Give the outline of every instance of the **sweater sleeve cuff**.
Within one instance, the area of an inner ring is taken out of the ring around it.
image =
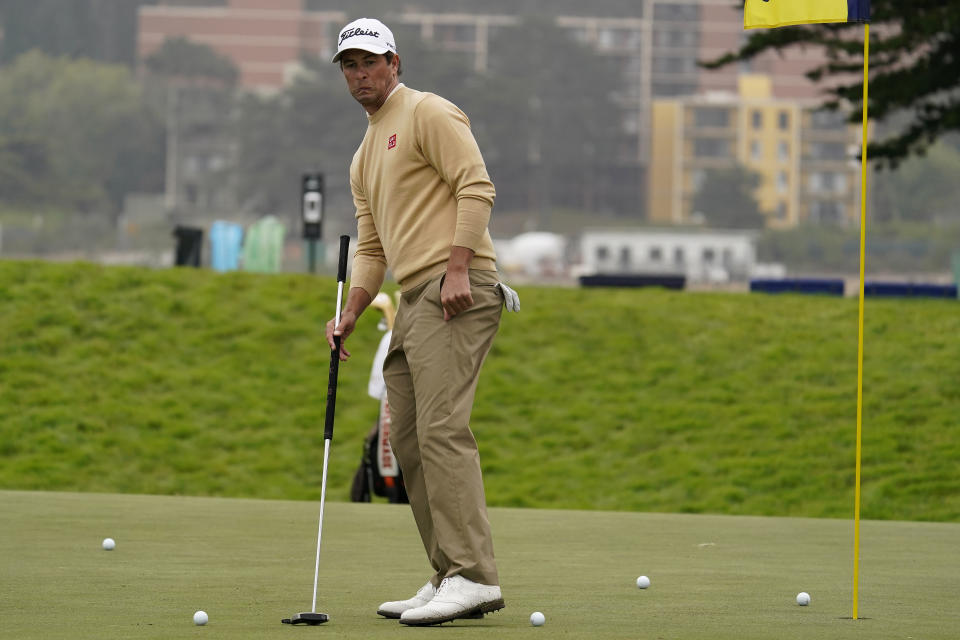
[[[375,297],[380,290],[385,278],[386,268],[384,264],[374,261],[361,260],[357,257],[355,257],[350,280],[350,288],[357,287],[364,289],[369,295],[371,299]]]
[[[470,197],[463,197],[458,200],[457,211],[457,223],[453,241],[453,245],[467,248],[476,251],[481,245],[486,233],[492,208],[488,201]]]

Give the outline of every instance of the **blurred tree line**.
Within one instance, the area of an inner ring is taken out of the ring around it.
[[[164,131],[161,120],[144,103],[141,88],[125,66],[48,55],[32,50],[0,69],[0,199],[6,205],[27,209],[69,209],[83,215],[100,211],[117,212],[126,194],[132,191],[157,191],[162,185],[162,172]]]
[[[167,152],[173,123],[179,137],[194,142],[210,139],[231,150],[226,164],[218,169],[214,187],[231,191],[241,212],[295,216],[299,210],[299,179],[303,171],[322,171],[327,177],[328,212],[347,218],[352,214],[347,177],[350,160],[367,124],[362,111],[348,94],[338,68],[327,60],[303,60],[303,73],[274,95],[239,91],[235,66],[207,46],[175,38],[146,60],[136,60],[136,10],[156,0],[0,0],[3,34],[0,59],[0,208],[26,210],[60,209],[75,215],[116,217],[130,192],[163,192],[168,171]],[[550,214],[558,209],[639,215],[640,201],[618,197],[626,188],[640,194],[640,176],[620,161],[620,113],[615,101],[620,79],[608,59],[579,44],[545,17],[536,17],[539,0],[492,0],[488,10],[527,14],[523,26],[494,33],[487,72],[477,73],[465,55],[435,52],[420,41],[416,28],[396,25],[406,84],[416,89],[435,92],[455,102],[468,114],[498,191],[498,211],[530,211],[538,228],[550,229]],[[902,230],[904,221],[957,222],[956,177],[960,164],[960,142],[946,133],[954,126],[947,109],[938,127],[926,130],[928,143],[940,138],[924,156],[901,157],[899,170],[873,177],[870,217]],[[709,226],[752,227],[757,219],[749,174],[708,175],[697,198],[707,204],[738,193],[739,204],[714,213]],[[776,30],[726,60],[747,59],[762,49],[820,39],[857,62],[852,46],[842,48],[843,26],[825,25],[799,31]],[[958,72],[932,78],[918,72],[919,91],[940,85],[944,109],[955,103]],[[956,21],[924,22],[925,34],[941,34],[930,43],[955,42]],[[397,10],[388,0],[357,0],[350,12],[374,15]],[[590,9],[601,14],[624,15],[634,10],[633,0],[607,0]],[[200,101],[214,117],[186,123],[172,116]],[[892,3],[876,1],[875,17],[891,23],[896,17]],[[950,0],[940,9],[922,3],[929,16],[958,11],[960,0]],[[880,70],[892,73],[882,62],[895,54],[895,40],[886,39],[881,49]],[[932,69],[944,69],[960,59],[952,54],[928,61]],[[308,9],[333,9],[333,0],[307,0]],[[557,11],[577,12],[578,2],[557,0]],[[893,94],[880,86],[878,99],[896,107]],[[450,0],[449,9],[472,6],[467,0]],[[905,40],[902,51],[917,51],[914,39]]]
[[[50,55],[89,59],[110,63],[123,64],[132,68],[136,61],[136,38],[139,6],[157,4],[155,0],[0,0],[0,22],[3,26],[3,36],[0,40],[0,63],[8,64],[27,51],[38,49]]]
[[[164,127],[160,116],[145,103],[143,90],[133,73],[136,60],[136,28],[139,5],[153,4],[156,0],[72,0],[65,2],[50,0],[0,0],[0,23],[3,35],[0,47],[0,205],[21,210],[65,209],[86,217],[98,211],[115,215],[130,191],[155,191],[162,188]]]
[[[512,31],[501,31],[491,43],[488,73],[475,73],[467,57],[432,51],[410,29],[396,28],[403,68],[400,80],[414,89],[438,93],[466,111],[496,187],[499,209],[541,212],[545,217],[554,206],[586,210],[615,207],[604,199],[603,166],[616,164],[619,115],[612,98],[618,82],[616,74],[600,57],[575,42],[566,33],[545,20],[530,19],[523,28],[524,37],[518,40]],[[279,95],[267,97],[249,94],[242,98],[237,122],[238,176],[242,199],[265,209],[289,209],[299,204],[299,194],[290,181],[310,166],[329,175],[328,186],[346,191],[349,163],[367,125],[363,112],[347,93],[340,69],[326,60],[306,60],[306,72]]]
[[[170,134],[195,145],[202,136],[230,141],[229,178],[220,185],[233,190],[241,212],[295,216],[299,209],[299,178],[304,171],[317,170],[327,174],[328,204],[352,214],[347,175],[350,161],[367,125],[361,108],[350,98],[338,67],[325,60],[303,60],[304,72],[280,92],[267,94],[236,90],[237,72],[232,63],[201,44],[174,38],[136,67],[106,62],[117,57],[82,43],[97,37],[100,27],[65,39],[69,12],[52,23],[50,37],[38,38],[35,48],[15,56],[27,45],[4,41],[9,59],[0,70],[0,187],[0,201],[21,208],[63,207],[81,212],[102,211],[117,214],[127,193],[163,190]],[[499,32],[492,43],[488,73],[477,73],[466,56],[429,50],[412,27],[397,28],[404,68],[402,80],[415,89],[435,92],[455,102],[468,114],[498,190],[499,209],[536,212],[543,227],[554,207],[639,213],[635,200],[628,206],[611,201],[610,171],[619,164],[619,111],[613,100],[619,82],[616,69],[546,19],[532,18],[521,29],[522,39],[512,29]],[[29,10],[9,1],[2,9],[6,27],[56,15],[49,0],[40,0]],[[117,9],[105,23],[114,25],[128,16],[128,6],[115,2],[87,0],[83,8]],[[212,118],[202,122],[181,112],[200,103],[216,104]]]
[[[895,273],[941,273],[950,269],[960,246],[960,224],[932,227],[928,223],[913,221],[883,222],[869,225],[866,241],[866,267],[868,276]],[[769,230],[762,232],[757,245],[758,259],[763,262],[779,262],[787,265],[791,271],[810,274],[857,273],[859,266],[860,237],[858,229],[840,229],[804,225],[794,229],[777,231]]]

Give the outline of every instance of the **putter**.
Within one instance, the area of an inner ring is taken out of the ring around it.
[[[316,612],[317,590],[325,497],[329,451],[333,433],[338,372],[340,355],[341,336],[334,336],[335,349],[331,350],[324,435],[324,451],[319,520],[311,612],[299,612],[291,618],[283,618],[281,623],[294,625],[301,624],[314,626],[327,622],[329,618],[328,614]],[[340,241],[338,272],[338,282],[335,319],[335,326],[339,324],[344,282],[346,277],[347,255],[350,237],[342,234]]]

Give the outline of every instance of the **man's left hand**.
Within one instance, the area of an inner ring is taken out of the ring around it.
[[[470,288],[469,275],[467,271],[448,271],[443,280],[441,291],[441,302],[444,312],[444,320],[447,321],[458,314],[472,307],[474,303]]]

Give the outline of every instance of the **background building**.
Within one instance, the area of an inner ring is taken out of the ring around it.
[[[788,228],[805,221],[848,224],[859,219],[859,163],[854,159],[859,147],[860,129],[847,123],[844,114],[820,111],[810,100],[780,99],[771,96],[771,79],[766,75],[743,74],[738,94],[714,92],[706,95],[655,101],[652,126],[653,138],[651,174],[648,205],[649,220],[665,224],[684,224],[696,221],[692,207],[693,198],[709,171],[742,166],[760,176],[760,185],[755,195],[769,227]]]
[[[727,230],[671,229],[662,228],[641,230],[623,229],[586,229],[579,239],[579,263],[574,270],[580,275],[611,274],[682,275],[691,283],[725,283],[733,281],[744,281],[756,275],[778,269],[777,265],[758,265],[756,251],[756,232]]]
[[[273,90],[281,88],[299,70],[302,54],[333,57],[338,33],[348,17],[343,11],[305,11],[303,0],[229,0],[225,3],[211,1],[209,6],[183,6],[178,3],[162,2],[155,6],[140,7],[138,50],[141,59],[159,49],[167,38],[182,37],[207,45],[233,61],[240,73],[240,85],[248,89]]]
[[[764,56],[748,65],[732,65],[712,72],[697,64],[735,49],[745,37],[741,9],[727,0],[637,0],[634,4],[599,0],[572,11],[572,3],[563,4],[549,20],[609,62],[621,80],[613,98],[619,112],[619,136],[614,148],[601,155],[604,165],[584,174],[569,175],[551,187],[551,197],[539,197],[541,209],[554,201],[579,200],[564,194],[582,181],[591,185],[579,191],[605,194],[605,199],[580,194],[581,206],[595,205],[621,215],[661,222],[686,221],[690,215],[684,208],[692,187],[670,187],[677,193],[666,203],[662,193],[654,194],[648,185],[663,189],[660,176],[676,167],[663,166],[660,153],[652,153],[652,136],[663,134],[655,124],[654,105],[660,99],[673,99],[689,105],[719,92],[737,94],[742,73],[761,72],[769,77],[763,100],[791,100],[795,102],[762,105],[754,95],[754,108],[767,111],[759,137],[739,144],[730,135],[742,125],[732,120],[711,133],[714,141],[679,154],[684,159],[698,158],[686,179],[696,181],[696,171],[724,162],[723,156],[737,157],[765,170],[764,186],[758,194],[773,226],[791,226],[801,219],[832,220],[849,218],[843,195],[852,184],[831,176],[844,174],[828,164],[837,160],[835,133],[802,144],[826,164],[801,177],[801,140],[786,140],[790,150],[784,155],[773,110],[790,110],[788,130],[796,134],[800,129],[799,100],[814,100],[819,89],[802,75],[823,56],[818,52],[791,51],[789,56]],[[138,51],[142,59],[162,45],[166,38],[183,37],[207,45],[234,62],[240,73],[240,88],[268,92],[280,90],[300,69],[303,55],[326,58],[334,53],[338,28],[364,11],[376,11],[376,3],[368,2],[344,12],[338,3],[319,0],[161,0],[157,5],[140,8]],[[487,73],[492,39],[503,30],[521,29],[525,16],[537,2],[490,2],[475,10],[465,10],[466,4],[424,0],[414,5],[384,3],[383,20],[419,35],[421,41],[442,51],[463,56],[475,73]],[[823,195],[819,203],[800,204],[801,185],[806,178],[804,193]],[[535,166],[523,180],[537,181]],[[725,135],[732,146],[721,149]],[[777,172],[767,160],[776,158]],[[656,201],[658,209],[645,210]]]

